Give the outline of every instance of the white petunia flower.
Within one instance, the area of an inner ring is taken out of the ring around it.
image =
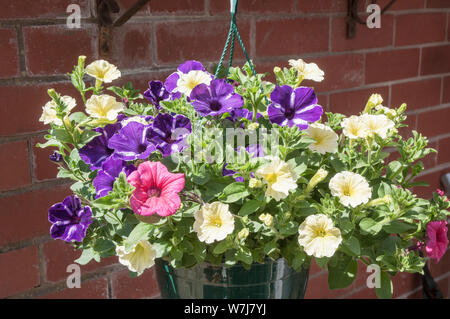
[[[273,216],[267,213],[263,213],[257,218],[261,221],[268,227],[269,227],[273,225]]]
[[[368,101],[372,106],[377,106],[382,104],[383,103],[383,99],[381,95],[379,94],[372,94]]]
[[[339,229],[334,226],[332,220],[327,216],[323,214],[309,215],[299,227],[299,234],[298,241],[308,255],[318,258],[327,257],[332,257],[342,241],[341,233]]]
[[[297,188],[296,178],[295,174],[289,164],[283,161],[277,157],[270,157],[271,162],[258,169],[256,172],[256,176],[261,178],[265,181],[268,186],[265,195],[273,198],[277,201],[285,198],[289,195],[289,191]]]
[[[330,127],[323,124],[318,123],[314,123],[309,125],[308,129],[305,131],[306,135],[314,139],[316,141],[308,146],[308,148],[321,154],[330,153],[336,153],[338,150],[338,136]]]
[[[122,127],[123,127],[129,123],[131,122],[135,122],[140,123],[146,125],[150,124],[145,120],[145,117],[138,116],[134,116],[125,119],[121,121]]]
[[[85,70],[87,74],[105,83],[109,83],[116,79],[121,78],[121,73],[116,66],[104,60],[96,60],[87,66]]]
[[[130,251],[126,251],[125,246],[116,246],[116,253],[119,258],[119,262],[127,267],[130,271],[135,272],[139,274],[143,272],[144,270],[153,266],[155,262],[156,252],[150,243],[146,240],[140,240]]]
[[[303,79],[308,80],[312,80],[318,82],[320,82],[324,80],[324,72],[318,67],[316,63],[307,63],[302,60],[303,59],[294,60],[292,59],[288,61],[290,65],[298,71],[298,75],[303,77]]]
[[[361,119],[364,124],[367,128],[369,135],[371,136],[375,134],[379,135],[382,138],[386,138],[387,134],[390,129],[394,128],[395,125],[393,121],[392,121],[385,115],[381,114],[377,115],[367,114],[362,114]]]
[[[392,119],[396,117],[397,117],[397,111],[394,109],[389,108],[382,105],[378,105],[374,108],[378,111],[381,112],[385,115],[389,117],[388,118]]]
[[[216,241],[221,241],[234,231],[234,216],[230,213],[228,204],[224,204],[220,202],[214,202],[210,204],[205,204],[194,214],[195,220],[193,227],[200,241],[210,244]]]
[[[42,107],[43,111],[39,121],[44,122],[44,124],[48,124],[52,123],[58,126],[62,126],[63,124],[62,120],[61,119],[57,117],[57,106],[56,102],[52,100],[48,102]],[[64,103],[66,107],[64,111],[67,113],[71,111],[76,105],[76,100],[73,98],[69,96],[62,96],[61,99],[63,103]]]
[[[103,94],[104,95],[93,95],[87,100],[86,105],[86,112],[90,115],[95,118],[106,119],[110,121],[115,120],[120,112],[124,109],[124,104],[120,102],[117,102],[115,98],[111,96]]]
[[[368,202],[372,195],[372,191],[368,183],[364,177],[358,174],[347,171],[344,171],[337,174],[331,179],[329,183],[329,187],[333,196],[339,197],[340,202],[345,206],[355,207],[361,204]]]
[[[198,70],[192,70],[187,73],[179,73],[180,76],[177,82],[177,90],[182,93],[186,94],[188,96],[190,95],[193,88],[200,84],[204,84],[209,85],[212,79],[210,74],[204,71]]]
[[[366,125],[362,120],[361,117],[355,116],[350,116],[349,118],[345,118],[342,120],[341,125],[343,129],[343,134],[349,138],[352,139],[363,138],[367,137],[369,133],[368,129]]]

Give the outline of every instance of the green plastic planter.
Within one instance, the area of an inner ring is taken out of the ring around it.
[[[232,267],[228,267],[206,263],[199,264],[189,269],[183,268],[176,269],[170,266],[166,261],[160,259],[156,260],[156,272],[162,298],[167,299],[286,299],[303,299],[307,287],[309,267],[298,272],[289,267],[284,259],[279,259],[275,261],[268,260],[263,264],[254,263],[250,270],[246,270],[242,265],[238,264]]]

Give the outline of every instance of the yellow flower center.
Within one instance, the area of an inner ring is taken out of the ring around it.
[[[211,216],[208,222],[209,225],[212,226],[217,227],[221,227],[223,223],[222,222],[221,217],[220,219],[220,215],[215,215]]]
[[[197,86],[197,85],[201,83],[196,79],[193,77],[189,77],[186,82],[186,87],[190,89],[191,90]]]
[[[351,187],[351,183],[349,182],[345,183],[344,184],[342,187],[342,191],[343,195],[348,196],[352,196],[353,192],[353,188]]]
[[[277,178],[277,174],[273,173],[266,175],[266,179],[269,184],[272,184],[276,182]]]
[[[317,237],[326,237],[327,233],[325,229],[323,227],[319,227],[314,229],[314,236]]]

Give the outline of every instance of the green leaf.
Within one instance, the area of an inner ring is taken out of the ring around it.
[[[246,216],[251,214],[255,212],[261,207],[263,203],[261,201],[255,200],[250,200],[244,203],[244,204],[241,208],[238,213],[238,215],[242,216]]]
[[[99,253],[90,248],[83,250],[81,255],[77,260],[76,258],[75,262],[81,265],[85,265],[89,263],[92,259],[99,259]]]
[[[294,269],[295,270],[300,270],[298,269],[302,266],[306,259],[306,253],[302,252],[296,254],[292,261],[292,266]]]
[[[267,243],[264,245],[264,251],[266,255],[270,255],[278,251],[278,248],[276,242],[272,241]]]
[[[373,235],[376,235],[382,228],[382,224],[377,222],[370,218],[363,218],[359,224],[360,228],[364,231]]]
[[[237,251],[236,256],[236,260],[241,261],[244,263],[249,265],[252,264],[253,260],[252,256],[250,251],[246,249],[241,249]]]
[[[214,247],[213,252],[214,254],[218,255],[224,253],[230,246],[228,241],[225,240],[220,242]]]
[[[340,289],[345,288],[351,285],[355,279],[357,274],[358,268],[358,264],[356,260],[350,259],[347,263],[339,261],[336,267],[332,267],[329,263],[328,270],[329,274],[328,279],[329,289]]]
[[[390,223],[383,226],[383,230],[387,232],[387,233],[394,234],[403,233],[417,228],[417,226],[416,225],[412,225],[407,223],[396,220],[392,221]]]
[[[232,203],[237,201],[248,196],[250,194],[245,184],[240,182],[241,183],[233,183],[229,185],[223,190],[223,194],[221,197],[224,203]]]
[[[50,134],[55,137],[55,139],[61,142],[66,143],[73,143],[72,137],[69,132],[68,132],[63,128],[54,128],[50,130]]]
[[[141,239],[147,239],[149,235],[153,231],[155,226],[153,224],[143,223],[138,223],[128,237],[125,242],[125,246],[126,250],[128,250],[135,246]]]
[[[351,256],[359,256],[361,253],[360,244],[357,238],[356,238],[352,236],[350,238],[346,240],[342,243],[341,250],[343,251],[347,254]]]
[[[100,133],[94,131],[86,130],[81,134],[80,140],[80,144],[85,144],[92,140],[95,137],[101,135]]]
[[[298,223],[297,223],[293,221],[289,221],[287,224],[281,226],[279,230],[280,234],[284,236],[288,236],[296,234],[298,231]]]
[[[70,122],[71,121],[76,121],[74,122],[79,123],[87,119],[87,115],[82,112],[74,112],[76,113],[72,113],[69,117]]]
[[[391,279],[389,275],[389,274],[384,271],[381,271],[380,276],[380,287],[375,289],[376,294],[378,298],[383,299],[391,299],[392,297],[393,291],[393,287]]]
[[[170,250],[171,247],[169,242],[165,241],[157,241],[152,244],[152,246],[156,252],[156,258],[160,258],[166,256]]]

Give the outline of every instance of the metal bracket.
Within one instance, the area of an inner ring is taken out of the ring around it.
[[[356,35],[356,23],[363,24],[361,25],[366,25],[366,22],[362,20],[361,19],[358,15],[358,0],[348,0],[347,21],[346,19],[347,25],[347,38],[354,38]],[[396,1],[397,0],[392,0],[381,10],[381,14],[384,14]],[[372,4],[376,4],[377,0],[372,0],[371,2]]]
[[[111,16],[112,13],[120,13],[120,8],[115,0],[97,0],[97,8],[98,22],[100,31],[99,40],[99,53],[101,58],[108,58],[111,52],[112,38],[112,28],[122,26],[143,7],[151,0],[139,0],[132,6],[123,14],[118,18],[114,22]]]

